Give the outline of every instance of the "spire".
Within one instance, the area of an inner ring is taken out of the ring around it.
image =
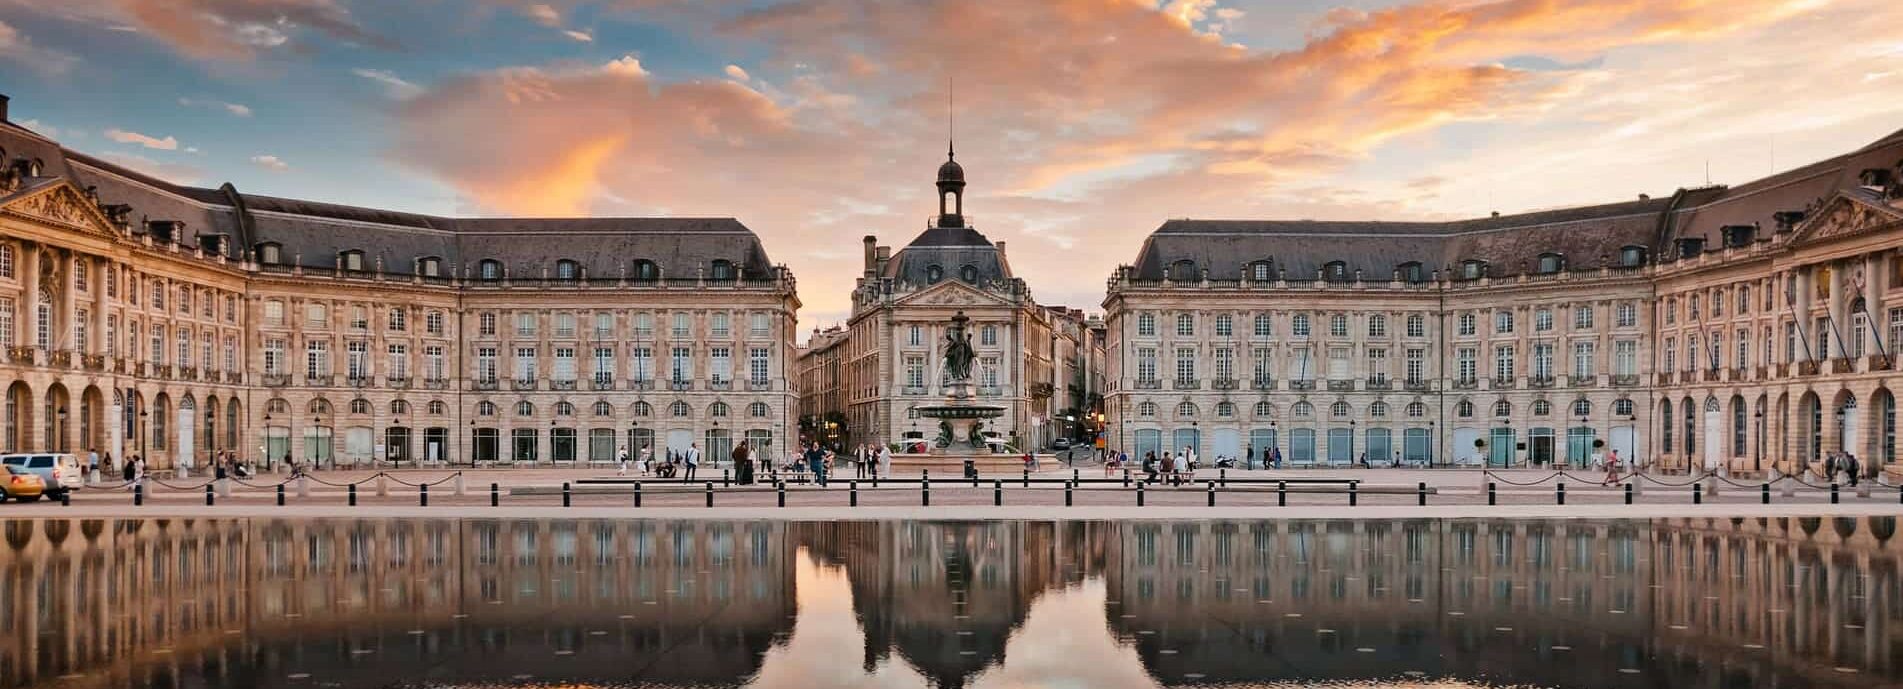
[[[948,128],[948,161],[955,160],[955,77],[948,79],[948,102],[947,106]]]

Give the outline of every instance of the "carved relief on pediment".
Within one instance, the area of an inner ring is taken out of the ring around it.
[[[1826,211],[1810,220],[1803,236],[1804,241],[1816,241],[1863,233],[1896,221],[1897,217],[1865,204],[1843,198],[1827,205]]]
[[[102,230],[94,210],[88,209],[88,202],[77,192],[68,187],[61,186],[46,192],[35,194],[8,204],[6,210],[36,219],[58,224],[96,231]]]

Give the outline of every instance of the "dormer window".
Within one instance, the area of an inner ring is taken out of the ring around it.
[[[556,265],[555,276],[557,280],[570,281],[579,279],[579,268],[576,261],[565,259],[557,261]]]
[[[1735,248],[1747,246],[1753,241],[1756,227],[1752,225],[1731,225],[1723,228],[1724,243],[1726,247]]]
[[[725,260],[716,260],[711,263],[710,272],[710,279],[718,281],[726,281],[735,279],[733,264]]]
[[[1168,278],[1174,281],[1185,282],[1198,281],[1196,265],[1193,261],[1185,260],[1180,260],[1173,263],[1170,268]]]
[[[1559,272],[1563,267],[1564,263],[1563,258],[1560,254],[1554,253],[1543,253],[1538,258],[1536,269],[1537,274],[1551,274]]]
[[[977,284],[979,275],[978,270],[975,266],[967,264],[960,268],[960,275],[962,280],[971,284]]]
[[[502,277],[503,272],[501,263],[493,259],[484,259],[478,263],[478,275],[480,280],[487,282],[499,281]]]
[[[1481,278],[1486,275],[1487,266],[1486,262],[1478,260],[1467,260],[1462,263],[1461,270],[1462,279],[1467,280],[1476,280]]]
[[[1272,263],[1269,261],[1260,261],[1250,264],[1250,276],[1252,281],[1259,282],[1267,282],[1273,279]]]
[[[267,265],[278,265],[283,263],[282,258],[282,249],[280,245],[276,243],[263,243],[258,245],[257,250],[258,262]]]
[[[1620,266],[1627,268],[1634,268],[1642,266],[1645,262],[1646,258],[1646,248],[1641,246],[1633,245],[1629,245],[1621,248],[1620,259]]]
[[[441,274],[441,259],[436,257],[426,257],[419,260],[418,270],[419,275],[426,277],[439,277]]]
[[[1406,283],[1418,283],[1425,282],[1427,278],[1423,264],[1416,262],[1406,262],[1397,267],[1397,271],[1398,279]]]
[[[340,262],[343,269],[347,271],[360,272],[364,270],[364,253],[360,250],[349,250],[340,253]]]
[[[1333,261],[1324,265],[1323,272],[1324,279],[1333,282],[1342,282],[1347,280],[1347,267],[1344,261]]]
[[[943,268],[937,265],[932,265],[927,268],[926,275],[928,284],[935,284],[939,282],[943,279]]]
[[[636,259],[633,264],[634,280],[642,282],[651,282],[659,279],[659,275],[658,265],[651,260],[643,259]]]

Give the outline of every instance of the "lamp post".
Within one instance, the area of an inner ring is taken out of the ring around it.
[[[1435,420],[1429,420],[1430,432],[1430,442],[1428,462],[1429,469],[1435,465],[1435,458],[1439,454],[1440,444],[1437,432],[1437,425]]]
[[[139,428],[137,432],[140,451],[139,453],[141,460],[147,452],[147,437],[149,430],[149,411],[141,409],[138,415],[140,419]]]
[[[264,465],[266,470],[270,471],[275,469],[274,459],[270,456],[268,449],[268,442],[270,425],[273,417],[268,413],[263,416],[264,426],[264,434],[260,439],[264,442],[260,446],[260,450],[259,454],[263,456]]]
[[[1349,458],[1351,463],[1356,463],[1355,451],[1357,438],[1356,437],[1358,422],[1354,419],[1350,419],[1350,425],[1349,448]]]
[[[1584,444],[1581,449],[1582,454],[1587,455],[1579,459],[1583,462],[1590,461],[1591,449],[1591,440],[1583,440]],[[1581,413],[1579,419],[1579,426],[1583,429],[1588,429],[1589,418],[1587,414]],[[1589,434],[1582,434],[1582,437],[1589,438]]]
[[[1270,458],[1272,459],[1279,454],[1280,439],[1279,434],[1278,422],[1271,419]],[[1269,466],[1266,468],[1280,468],[1277,466]],[[1265,466],[1269,462],[1265,460]]]
[[[57,409],[57,421],[53,445],[57,451],[62,452],[68,451],[65,435],[68,425],[68,409],[62,406]]]
[[[1754,471],[1761,472],[1763,461],[1763,446],[1765,438],[1764,427],[1764,409],[1760,406],[1754,413],[1756,428],[1756,438],[1754,456]]]

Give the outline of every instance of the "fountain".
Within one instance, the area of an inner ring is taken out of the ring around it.
[[[943,460],[990,460],[984,463],[1015,465],[1016,460],[995,453],[983,433],[983,421],[1003,416],[1005,406],[975,402],[971,370],[974,354],[967,326],[969,318],[960,310],[951,319],[945,340],[942,358],[947,376],[944,403],[916,407],[919,417],[939,420],[940,434],[935,444],[937,451],[929,454],[935,461],[926,463],[927,468],[933,464],[944,465]]]

